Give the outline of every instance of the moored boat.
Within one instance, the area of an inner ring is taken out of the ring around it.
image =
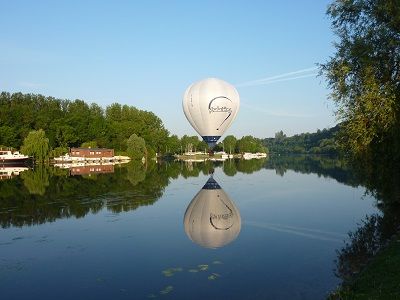
[[[244,160],[255,159],[266,158],[267,156],[267,154],[265,153],[256,152],[258,153],[252,153],[244,152],[242,156]]]
[[[17,151],[13,152],[9,150],[0,150],[0,164],[4,165],[5,164],[25,164],[29,162],[30,158],[29,156],[21,154],[21,153]]]
[[[81,163],[85,165],[88,164],[92,163],[99,164],[104,164],[112,162],[126,162],[130,161],[130,157],[126,156],[122,156],[102,157],[90,157],[72,156],[68,155],[70,154],[65,154],[65,155],[53,158],[57,165],[58,164],[62,164],[71,163],[76,164]]]

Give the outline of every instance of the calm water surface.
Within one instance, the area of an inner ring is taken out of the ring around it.
[[[71,171],[52,168],[38,168],[22,172],[18,177],[0,181],[0,287],[2,299],[199,299],[322,299],[341,282],[334,274],[336,251],[342,247],[349,231],[354,230],[365,216],[377,212],[374,199],[364,195],[365,189],[357,186],[351,175],[338,160],[302,157],[251,161],[227,161],[223,163],[165,163],[146,166],[139,165],[117,166],[103,174],[79,175],[71,176]],[[215,170],[211,181],[209,175],[211,168]]]

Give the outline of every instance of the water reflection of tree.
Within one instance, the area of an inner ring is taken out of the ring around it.
[[[236,160],[236,164],[237,168],[238,171],[243,173],[250,174],[255,172],[258,171],[263,168],[266,162],[266,159],[254,159],[246,160],[240,159],[242,160]]]
[[[135,186],[140,182],[141,182],[145,179],[146,175],[146,165],[138,161],[134,161],[127,166],[127,178],[131,183],[134,187]]]
[[[115,213],[133,210],[145,205],[151,205],[160,198],[171,179],[181,176],[185,178],[211,174],[214,169],[221,168],[226,175],[232,176],[239,172],[249,174],[266,168],[285,171],[289,169],[304,173],[316,173],[322,176],[328,176],[347,184],[357,184],[353,175],[349,175],[349,167],[341,162],[331,158],[317,157],[310,158],[304,157],[281,157],[257,160],[241,160],[192,162],[190,169],[185,162],[164,162],[160,163],[150,162],[146,165],[133,163],[122,167],[116,166],[113,174],[98,174],[89,178],[85,178],[81,176],[68,176],[68,170],[53,168],[39,167],[18,178],[0,182],[0,223],[2,227],[31,225],[54,221],[59,218],[82,217],[89,213],[95,213],[105,208]]]
[[[108,209],[116,213],[133,210],[141,206],[151,205],[159,199],[162,195],[166,186],[170,183],[167,171],[159,166],[159,165],[153,162],[146,165],[146,171],[144,180],[138,180],[142,178],[142,174],[137,171],[138,177],[135,181],[136,185],[132,186],[127,189],[114,192],[110,195],[112,199],[108,200],[106,204]],[[130,184],[134,178],[130,178],[129,180]],[[138,168],[138,166],[133,166],[134,168]]]
[[[313,155],[286,155],[282,156],[272,156],[267,159],[235,160],[225,161],[223,164],[223,170],[226,175],[233,176],[238,172],[249,174],[256,172],[262,169],[274,169],[277,175],[284,176],[287,171],[290,170],[304,174],[316,174],[320,176],[332,178],[347,185],[357,186],[361,183],[356,177],[351,167],[345,160],[336,157]]]
[[[400,229],[400,166],[393,161],[383,157],[381,158],[369,156],[371,157],[366,157],[361,161],[353,163],[353,168],[355,173],[361,184],[367,188],[367,192],[375,197],[377,202],[377,206],[381,211],[381,213],[368,216],[364,219],[357,230],[349,233],[349,240],[341,249],[337,251],[336,270],[336,274],[346,283],[362,270],[365,265],[374,257],[379,250],[386,246],[391,239]]]
[[[49,176],[47,168],[43,165],[39,165],[33,170],[31,169],[21,173],[21,178],[23,179],[24,185],[28,190],[30,194],[44,195],[47,187],[49,186]]]
[[[223,167],[223,172],[228,176],[233,176],[237,173],[237,169],[236,164],[234,160],[231,160],[224,162]]]
[[[265,167],[268,169],[275,169],[277,175],[283,176],[289,170],[290,170],[304,174],[316,174],[328,178],[332,178],[341,183],[353,186],[358,186],[360,183],[351,167],[345,160],[335,157],[315,155],[287,155],[283,156],[272,156],[267,162]]]
[[[209,160],[204,160],[206,161],[197,162],[193,161],[187,162],[189,161],[184,161],[178,162],[182,165],[180,169],[182,177],[186,178],[193,177],[198,177],[200,174],[207,175],[213,172],[214,169],[221,166],[223,162],[215,161],[213,162]]]
[[[140,206],[152,204],[160,198],[164,189],[169,184],[169,177],[167,171],[158,169],[157,164],[153,163],[144,168],[136,165],[116,169],[114,174],[98,174],[89,180],[80,176],[68,176],[64,170],[42,167],[29,171],[26,175],[6,181],[0,182],[0,223],[2,227],[31,225],[54,221],[60,218],[83,217],[90,212],[95,213],[106,207],[114,212],[133,210]]]

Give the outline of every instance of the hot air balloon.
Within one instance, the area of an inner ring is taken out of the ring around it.
[[[196,195],[187,208],[184,217],[184,228],[187,235],[192,241],[206,248],[218,248],[224,246],[236,239],[240,232],[241,228],[241,218],[238,210],[232,201],[229,197],[214,179],[210,177],[206,184]]]
[[[234,120],[238,112],[240,100],[239,95],[234,86],[222,80],[215,78],[208,78],[191,84],[185,92],[183,99],[183,108],[185,115],[192,127],[196,130],[211,149],[215,146],[217,142]]]

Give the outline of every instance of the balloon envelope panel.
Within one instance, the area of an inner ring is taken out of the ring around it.
[[[240,101],[238,93],[234,86],[222,80],[214,78],[208,78],[191,84],[185,92],[183,99],[183,109],[186,117],[195,130],[200,134],[207,143],[215,144],[219,137],[223,135],[226,130],[231,124],[238,113]],[[208,137],[216,137],[214,138],[206,138]]]

